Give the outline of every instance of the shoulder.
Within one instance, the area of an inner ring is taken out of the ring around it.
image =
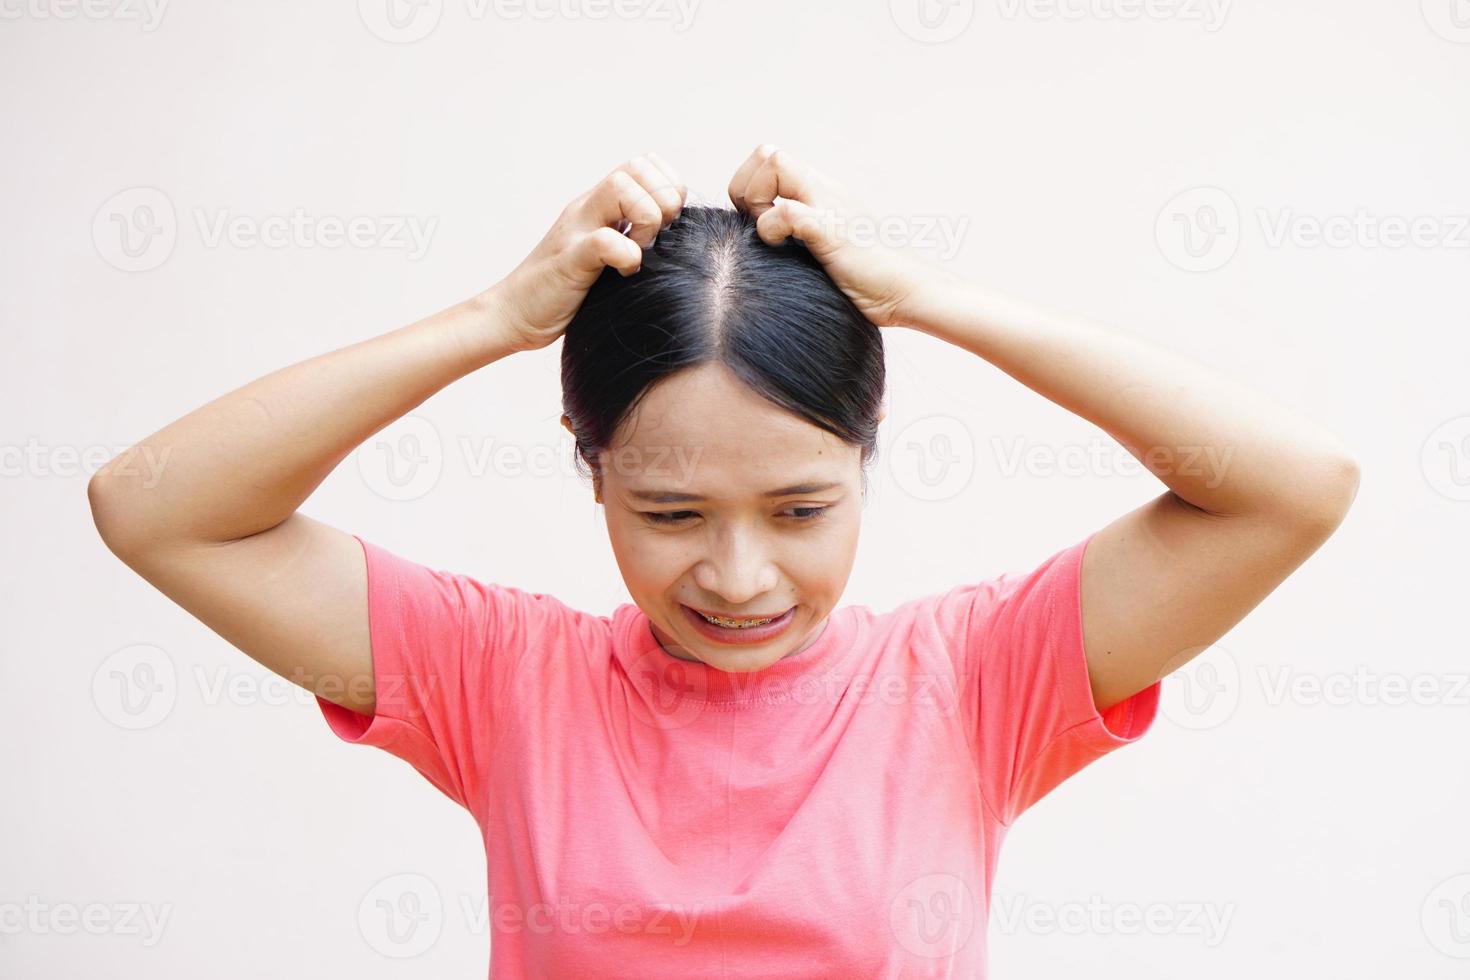
[[[875,612],[865,606],[854,607],[856,614],[869,624],[872,635],[899,638],[915,648],[941,651],[956,661],[969,658],[978,641],[1055,620],[1075,606],[1080,587],[1081,560],[1089,537],[1047,555],[1038,565],[1008,569],[938,589],[904,600],[887,612]]]

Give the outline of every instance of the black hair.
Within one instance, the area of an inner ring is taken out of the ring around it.
[[[795,237],[773,248],[758,237],[752,217],[731,208],[686,205],[644,254],[641,270],[628,277],[606,267],[565,329],[561,359],[563,407],[575,439],[577,471],[592,476],[619,427],[654,384],[686,369],[717,361],[765,399],[862,450],[863,486],[867,487],[867,467],[876,456],[878,417],[885,386],[884,346],[879,331],[830,278],[817,258]]]

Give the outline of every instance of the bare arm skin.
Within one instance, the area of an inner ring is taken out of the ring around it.
[[[371,714],[374,706],[367,614],[366,568],[359,544],[348,534],[295,511],[353,448],[452,381],[511,352],[507,341],[496,339],[503,319],[483,296],[388,334],[281,369],[212,401],[158,431],[98,471],[87,486],[95,522],[106,544],[122,561],[223,638],[271,670],[336,703]],[[155,486],[141,478],[148,469],[128,463],[145,452],[163,463]]]
[[[354,448],[455,380],[516,351],[536,349],[554,341],[605,266],[631,275],[659,229],[674,218],[686,198],[683,186],[657,158],[647,154],[622,165],[569,205],[529,257],[500,283],[439,313],[378,337],[283,368],[207,403],[148,437],[95,473],[87,488],[96,527],[110,550],[146,580],[237,648],[277,674],[341,706],[371,716],[375,707],[364,557],[353,536],[296,512],[303,502]],[[626,235],[614,226],[630,222]]]
[[[1048,399],[1104,429],[1170,489],[1100,529],[1087,548],[1082,565],[1083,626],[1092,690],[1100,710],[1116,704],[1187,663],[1224,635],[1318,549],[1339,526],[1356,495],[1360,470],[1349,452],[1328,433],[1263,396],[1218,377],[1195,362],[1081,320],[970,284],[931,288],[915,319],[915,327],[978,355]]]

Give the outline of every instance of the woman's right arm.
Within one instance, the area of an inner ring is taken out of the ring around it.
[[[336,703],[371,714],[374,705],[366,603],[366,573],[361,547],[351,535],[295,511],[352,449],[451,382],[515,350],[491,291],[407,327],[273,372],[200,407],[137,444],[97,471],[87,488],[98,533],[120,560],[229,642],[275,672]]]
[[[354,448],[452,382],[515,351],[536,349],[555,341],[605,266],[632,275],[657,233],[681,209],[686,193],[666,166],[651,155],[627,162],[569,205],[533,253],[502,282],[469,300],[390,333],[278,370],[208,403],[156,432],[98,470],[87,486],[94,521],[105,543],[122,561],[219,635],[270,670],[334,703],[371,716],[375,703],[368,624],[366,567],[360,545],[351,535],[297,513],[297,508]],[[630,223],[626,236],[613,226]]]

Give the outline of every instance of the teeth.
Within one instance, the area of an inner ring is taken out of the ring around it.
[[[723,617],[714,617],[699,613],[705,620],[714,624],[729,628],[741,629],[765,624],[771,622],[772,618],[751,620],[731,619]]]

